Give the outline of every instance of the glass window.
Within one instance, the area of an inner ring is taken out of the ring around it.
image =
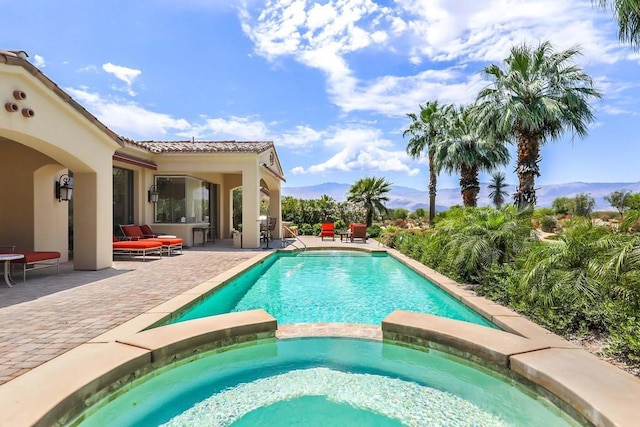
[[[209,191],[207,182],[197,179],[185,176],[155,176],[155,182],[159,195],[159,200],[155,207],[155,222],[160,223],[182,223],[209,222]]]
[[[118,226],[122,224],[129,224],[133,223],[133,171],[117,167],[113,167],[113,232],[117,235],[122,234]]]

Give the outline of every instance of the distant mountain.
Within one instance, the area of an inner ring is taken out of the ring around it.
[[[627,190],[634,192],[640,192],[640,182],[630,183],[590,183],[577,182],[561,184],[537,186],[538,207],[550,207],[554,199],[561,197],[572,197],[581,193],[590,193],[596,200],[596,210],[611,210],[610,204],[602,198],[614,191]],[[326,194],[338,201],[344,201],[351,185],[332,182],[303,187],[286,187],[282,189],[283,196],[291,196],[302,199],[317,199]],[[420,207],[428,209],[429,194],[427,190],[419,190],[407,187],[392,185],[388,195],[389,199],[388,208],[403,208],[412,211]],[[451,206],[463,204],[459,188],[450,188],[448,189],[438,189],[436,200],[436,209],[440,211],[445,210]],[[482,183],[478,201],[478,206],[485,206],[490,205],[488,183]],[[507,191],[511,192],[515,191],[516,184],[508,184]]]

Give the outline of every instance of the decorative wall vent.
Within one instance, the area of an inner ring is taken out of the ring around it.
[[[13,91],[13,95],[14,99],[19,100],[25,100],[27,97],[26,93],[22,91],[18,90],[14,90],[16,91]]]
[[[33,109],[26,107],[21,108],[19,104],[15,102],[5,102],[5,110],[12,113],[20,111],[25,118],[31,118],[35,116],[35,113]],[[19,90],[15,90],[11,93],[15,101],[21,101],[26,100],[27,96],[26,92]]]
[[[15,112],[19,111],[19,106],[16,104],[11,102],[7,102],[6,104],[5,102],[5,107],[6,111],[11,112]]]

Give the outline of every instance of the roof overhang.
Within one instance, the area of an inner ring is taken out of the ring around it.
[[[113,156],[113,160],[134,165],[139,166],[153,170],[157,170],[157,165],[151,161],[139,158],[125,154],[116,152]]]
[[[275,170],[267,165],[266,163],[262,163],[262,166],[266,169],[274,176],[284,182],[286,182],[286,179]]]

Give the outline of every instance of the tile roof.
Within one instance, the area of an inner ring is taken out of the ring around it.
[[[216,152],[239,153],[251,152],[260,153],[274,147],[273,141],[177,141],[133,141],[125,138],[127,143],[139,146],[148,150],[154,153],[204,153],[208,152],[212,153]]]

